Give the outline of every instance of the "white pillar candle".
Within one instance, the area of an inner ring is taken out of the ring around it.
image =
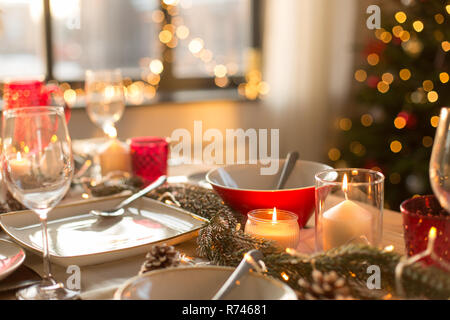
[[[111,139],[107,146],[100,154],[100,163],[101,167],[102,175],[106,175],[110,172],[117,171],[121,171],[131,173],[131,159],[128,144],[123,143],[116,139]]]
[[[345,200],[323,213],[322,221],[323,233],[323,246],[325,251],[344,244],[351,240],[357,239],[361,236],[365,236],[369,241],[371,238],[372,218],[372,214],[368,211],[350,200]]]
[[[16,159],[11,159],[9,162],[10,171],[12,176],[14,177],[18,177],[29,174],[31,169],[31,165],[28,159],[23,157],[22,156],[20,152],[17,152]]]

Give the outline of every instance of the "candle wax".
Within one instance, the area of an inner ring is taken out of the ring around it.
[[[372,218],[372,214],[368,211],[360,206],[349,200],[346,200],[324,212],[322,219],[323,233],[323,246],[325,251],[344,244],[351,240],[356,239],[363,235],[370,240],[371,238]]]
[[[127,145],[121,142],[116,139],[112,139],[104,150],[100,153],[100,163],[102,172],[102,176],[108,174],[109,172],[118,171],[128,172],[131,173],[131,159],[129,149]]]
[[[16,159],[11,159],[9,162],[10,169],[11,171],[11,175],[14,177],[18,177],[29,174],[31,169],[31,166],[29,160],[25,158],[21,158],[19,155]]]

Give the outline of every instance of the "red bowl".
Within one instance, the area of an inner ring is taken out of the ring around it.
[[[206,176],[206,180],[210,183],[215,191],[219,194],[226,204],[235,210],[245,215],[251,210],[260,209],[275,208],[290,211],[294,213],[298,216],[298,222],[301,228],[305,225],[315,210],[315,174],[323,170],[332,168],[324,164],[308,161],[297,161],[287,181],[284,189],[278,190],[273,189],[277,182],[283,165],[285,160],[274,160],[278,162],[278,172],[273,175],[265,175],[261,174],[261,168],[266,167],[261,164],[244,164],[230,165],[211,170]]]

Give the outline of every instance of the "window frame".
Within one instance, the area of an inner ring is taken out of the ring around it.
[[[236,89],[239,83],[245,82],[245,76],[237,76],[229,77],[230,83],[227,88],[220,88],[214,84],[214,77],[176,78],[174,75],[172,62],[164,61],[164,68],[158,88],[158,95],[161,97],[156,101],[171,100],[174,93],[185,91],[205,91],[205,99],[207,99],[207,91],[214,90],[218,90],[227,91],[227,89]],[[50,81],[65,82],[69,84],[74,88],[82,88],[84,85],[84,81],[67,81],[63,79],[55,79],[53,72],[54,62],[52,28],[52,20],[50,8],[50,0],[43,0],[43,23],[44,33],[43,37],[45,52],[45,80]],[[250,48],[260,52],[262,47],[262,36],[261,38],[263,5],[264,0],[250,0],[251,11],[250,24],[251,33],[250,38],[251,39]],[[173,54],[175,49],[170,48],[164,45],[162,55]],[[164,7],[161,1],[159,9],[163,11],[168,22],[172,19]],[[135,77],[132,81],[139,81]],[[160,24],[160,30],[162,30],[162,24]]]

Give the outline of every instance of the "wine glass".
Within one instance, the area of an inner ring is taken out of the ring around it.
[[[448,212],[450,212],[450,177],[449,179],[450,171],[450,108],[442,108],[441,110],[439,124],[437,129],[430,162],[430,167],[429,172],[431,185],[434,192],[442,207]]]
[[[116,135],[115,124],[122,117],[125,107],[124,98],[124,94],[121,71],[118,69],[113,70],[101,70],[97,71],[89,70],[86,71],[85,88],[86,93],[87,111],[89,117],[91,121],[102,129],[107,135],[112,136]]]
[[[78,296],[78,292],[66,289],[52,277],[50,264],[47,225],[47,218],[48,214],[64,196],[70,187],[74,169],[71,146],[71,142],[65,120],[63,107],[43,107],[42,106],[3,110],[2,159],[2,166],[3,176],[7,187],[15,198],[38,215],[42,226],[43,254],[44,277],[42,282],[17,292],[17,298],[29,300],[68,299],[74,299]]]

